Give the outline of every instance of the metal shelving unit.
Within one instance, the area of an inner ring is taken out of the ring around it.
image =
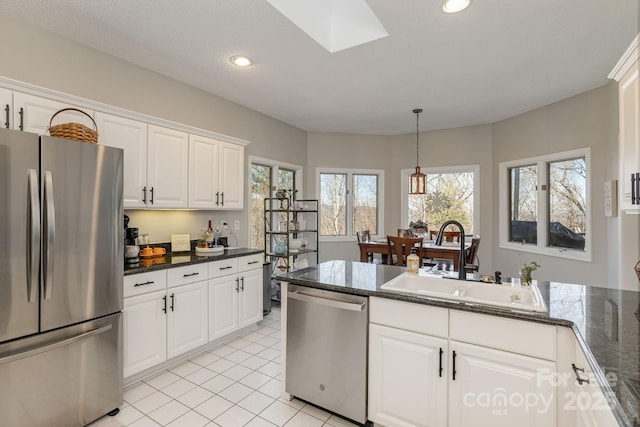
[[[288,198],[264,198],[264,210],[265,232],[264,236],[265,260],[271,263],[272,278],[276,278],[280,274],[293,270],[296,259],[305,256],[310,266],[317,265],[319,261],[318,244],[319,216],[317,199],[292,200]],[[294,250],[290,248],[291,239],[303,238],[308,241],[303,249]]]

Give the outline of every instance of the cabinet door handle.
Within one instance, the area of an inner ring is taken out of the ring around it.
[[[244,277],[242,277],[240,278],[241,284],[241,289],[244,293]]]
[[[171,299],[171,304],[170,308],[172,312],[176,310],[173,309],[175,308],[175,303],[174,305],[175,299],[175,295],[173,292],[170,297]]]
[[[138,283],[134,284],[134,287],[137,287],[146,285],[156,283],[153,281],[149,281],[142,283]]]
[[[19,125],[19,130],[22,131],[24,130],[24,109],[21,107],[19,111],[20,120]]]
[[[636,204],[636,175],[637,174],[633,173],[631,175],[631,204],[634,205]]]
[[[219,204],[219,200],[220,192],[216,192],[216,206],[220,205]]]
[[[453,367],[452,372],[452,379],[455,380],[456,378],[456,353],[454,350],[452,353],[452,363]]]
[[[443,354],[444,352],[442,348],[440,348],[439,351],[439,377],[442,377],[443,369]]]
[[[224,206],[224,192],[221,192],[221,205]]]
[[[5,109],[5,126],[8,130],[9,129],[10,113],[10,108],[9,104],[6,104]]]
[[[235,289],[239,294],[239,278],[237,278],[235,279],[236,285]]]
[[[166,295],[162,297],[163,301],[163,306],[162,310],[166,315],[167,311],[167,300]]]
[[[185,274],[184,273],[183,277],[189,277],[199,275],[199,272],[193,272],[195,273]]]
[[[143,190],[143,200],[142,200],[145,205],[147,202],[147,188],[148,187],[144,186],[142,192]]]
[[[635,183],[636,205],[640,205],[640,173],[637,172],[635,175],[636,178]]]
[[[572,364],[572,368],[576,377],[576,379],[579,385],[581,385],[584,383],[590,384],[590,383],[589,379],[587,379],[581,378],[579,372],[583,372],[584,374],[584,368],[578,368],[573,362]]]
[[[255,264],[259,262],[260,261],[255,260],[257,261],[253,261],[246,263],[249,265]]]
[[[151,197],[150,199],[150,203],[153,204],[154,204],[154,187],[151,187],[150,192]]]

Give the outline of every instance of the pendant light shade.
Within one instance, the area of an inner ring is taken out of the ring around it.
[[[426,194],[426,174],[421,173],[419,163],[419,114],[424,110],[420,109],[414,109],[413,112],[416,116],[416,168],[415,172],[410,175],[409,190],[409,194]]]

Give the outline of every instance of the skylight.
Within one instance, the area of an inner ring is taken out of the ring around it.
[[[369,7],[365,0],[266,0],[281,13],[327,50],[332,53],[370,42],[390,35]]]

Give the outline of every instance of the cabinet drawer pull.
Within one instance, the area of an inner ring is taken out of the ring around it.
[[[256,261],[252,261],[247,263],[249,265],[255,264],[259,262],[257,259]]]
[[[219,270],[224,270],[234,268],[231,266],[227,266],[223,267],[220,267]]]
[[[193,272],[195,273],[185,274],[184,273],[183,277],[189,277],[199,275],[199,272]]]
[[[153,281],[149,281],[142,283],[138,283],[134,284],[134,287],[142,286],[152,284],[156,282]]]
[[[583,372],[584,374],[584,368],[578,368],[573,362],[572,364],[572,368],[576,377],[576,379],[579,385],[581,385],[584,383],[590,384],[590,383],[589,379],[587,379],[581,378],[579,372]]]

